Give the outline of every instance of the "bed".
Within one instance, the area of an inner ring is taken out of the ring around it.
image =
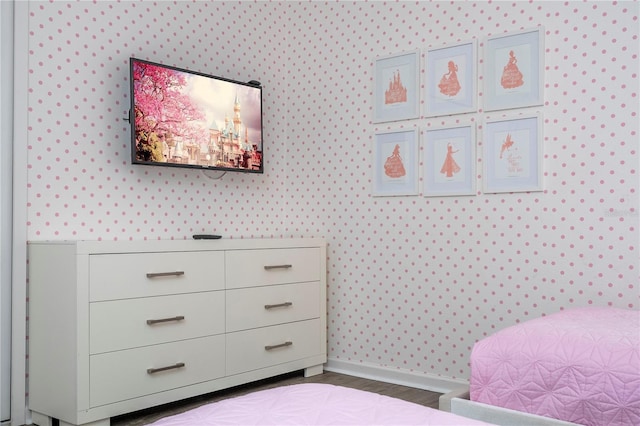
[[[601,307],[586,307],[567,310],[525,322],[502,330],[476,343],[473,348],[470,360],[471,370],[469,398],[472,403],[478,403],[479,409],[494,407],[505,409],[509,414],[520,412],[583,425],[640,425],[640,311]],[[458,409],[454,398],[451,412],[491,421],[494,417],[472,415],[467,410]]]
[[[265,425],[452,425],[458,426],[469,425],[487,425],[481,421],[469,419],[406,401],[365,391],[327,384],[305,383],[258,391],[245,395],[204,405],[186,412],[161,419],[151,424],[155,426]]]

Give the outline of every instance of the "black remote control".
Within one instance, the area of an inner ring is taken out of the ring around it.
[[[195,234],[194,236],[193,234],[193,239],[199,240],[202,239],[218,239],[222,238],[221,235],[209,234]]]

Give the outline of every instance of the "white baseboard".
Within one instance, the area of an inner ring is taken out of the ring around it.
[[[445,378],[439,376],[407,370],[389,368],[367,363],[358,363],[331,358],[330,357],[324,367],[324,370],[358,377],[390,383],[441,393],[448,393],[463,388],[468,388],[468,382],[460,380]]]

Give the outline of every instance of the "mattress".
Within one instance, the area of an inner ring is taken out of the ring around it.
[[[640,425],[640,311],[600,307],[587,307],[568,310],[525,322],[502,330],[476,343],[471,354],[470,400],[477,402],[585,425]]]
[[[184,413],[164,418],[152,423],[153,426],[263,425],[457,425],[487,425],[482,422],[465,418],[410,402],[374,393],[327,384],[306,383],[286,386],[254,392],[249,394],[204,405]]]

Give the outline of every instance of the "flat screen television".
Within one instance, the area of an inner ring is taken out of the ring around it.
[[[264,169],[262,127],[262,88],[259,82],[253,81],[246,83],[130,57],[130,84],[131,104],[129,120],[131,124],[131,155],[133,164],[192,168],[212,170],[263,173]]]

